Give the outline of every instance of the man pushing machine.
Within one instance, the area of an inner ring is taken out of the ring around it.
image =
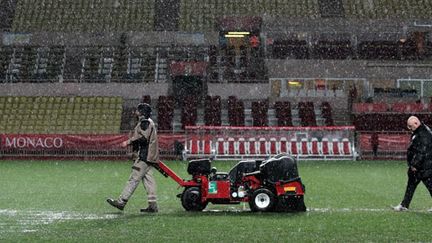
[[[145,103],[140,103],[137,107],[135,113],[139,119],[131,138],[122,143],[123,148],[129,145],[132,145],[134,152],[138,152],[138,158],[135,159],[129,179],[118,199],[107,198],[107,202],[114,207],[118,208],[119,210],[123,210],[130,198],[141,181],[142,181],[147,192],[148,203],[148,207],[140,210],[142,212],[158,212],[156,189],[156,182],[153,175],[152,165],[157,165],[159,162],[159,151],[157,133],[153,120],[150,118],[152,110],[149,104]]]

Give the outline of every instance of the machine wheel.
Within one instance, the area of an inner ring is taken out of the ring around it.
[[[275,198],[274,194],[269,190],[264,188],[261,188],[255,191],[254,191],[250,199],[249,204],[250,207],[252,211],[257,212],[255,211],[263,212],[267,212],[272,210],[275,204],[276,199]]]
[[[191,188],[186,188],[181,197],[182,206],[183,206],[186,211],[201,211],[207,206],[207,202],[203,203],[201,201],[201,197],[200,188],[196,187],[189,187]]]

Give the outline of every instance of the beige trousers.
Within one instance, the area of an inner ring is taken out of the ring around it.
[[[136,159],[132,167],[132,171],[130,176],[119,198],[124,201],[128,201],[141,181],[143,182],[145,189],[147,193],[148,203],[154,203],[157,201],[156,190],[156,182],[153,175],[153,171],[152,166],[138,159]]]

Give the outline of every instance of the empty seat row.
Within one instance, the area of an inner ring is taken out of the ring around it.
[[[65,82],[77,80],[91,82],[122,81],[133,82],[154,80],[156,69],[156,57],[155,48],[143,46],[133,47],[128,47],[124,45],[102,46],[81,46],[77,47],[65,46],[0,46],[0,80],[15,81],[53,81],[64,80]]]
[[[4,96],[0,98],[0,132],[7,133],[60,133],[64,134],[79,133],[93,133],[97,134],[116,133],[120,133],[120,125],[123,99],[120,97],[65,97],[43,96]]]
[[[413,112],[424,112],[428,111],[429,107],[426,104],[422,103],[418,103],[414,102],[410,103],[402,102],[398,102],[400,103],[391,103],[393,104],[385,103],[354,103],[353,106],[353,112],[356,113],[368,113],[391,112],[406,113]]]
[[[406,122],[408,118],[413,114],[409,113],[404,113],[388,112],[386,113],[358,113],[354,114],[353,119],[353,124],[356,128],[357,131],[407,131]],[[426,124],[432,124],[432,117],[430,112],[416,113],[420,120]]]
[[[202,139],[198,137],[193,137],[186,141],[185,147],[188,155],[209,155],[213,154],[217,156],[226,156],[273,155],[283,153],[302,156],[350,156],[354,154],[351,141],[347,138],[338,139],[337,137],[330,140],[326,138],[319,140],[316,138],[312,138],[309,140],[305,138],[299,140],[294,138],[295,139],[288,140],[284,137],[260,138],[247,138],[241,137],[237,138],[231,137],[226,138],[220,137],[213,140],[209,137]]]
[[[17,2],[12,29],[15,32],[57,31],[62,32],[91,32],[118,31],[152,31],[154,26],[154,10],[155,0],[130,1],[126,0],[104,0],[100,1],[90,0],[77,0],[73,1],[53,0],[21,0]]]
[[[265,15],[277,17],[292,17],[315,18],[319,17],[318,0],[306,0],[302,1],[292,0],[258,0],[254,1],[240,0],[221,1],[215,0],[203,0],[199,1],[193,0],[182,0],[181,2],[179,14],[179,28],[183,31],[213,31],[219,18],[226,16],[261,16]]]
[[[414,0],[396,0],[374,1],[352,0],[343,0],[343,5],[345,12],[345,16],[349,18],[374,18],[378,19],[393,18],[403,19],[410,18],[427,18],[431,16],[432,12],[432,4],[430,1]]]
[[[207,96],[204,102],[204,109],[203,124],[209,126],[220,126],[222,123],[221,119],[222,107],[220,96]],[[164,130],[173,130],[172,126],[175,106],[174,97],[170,96],[164,97],[160,96],[158,106],[157,104],[158,114],[158,119],[159,129]],[[245,109],[243,101],[238,99],[234,96],[230,96],[227,101],[228,120],[229,126],[245,126]],[[252,126],[264,127],[269,125],[269,100],[259,100],[251,102],[251,108]],[[193,126],[197,124],[198,120],[198,114],[197,112],[199,105],[194,98],[185,98],[181,107],[181,123],[183,130],[185,126]],[[291,110],[291,103],[288,101],[277,101],[274,105],[276,120],[277,118],[277,126],[293,126]],[[299,115],[303,126],[317,126],[316,117],[313,102],[299,102]],[[323,102],[321,106],[322,113],[322,117],[324,121],[323,125],[330,126],[334,126],[331,107],[328,102]],[[150,101],[150,97],[145,98]]]

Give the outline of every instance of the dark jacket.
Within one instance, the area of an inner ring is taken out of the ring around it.
[[[413,133],[411,137],[411,141],[408,148],[407,153],[407,159],[408,165],[413,167],[417,169],[417,175],[421,178],[425,178],[432,177],[432,132],[429,127],[422,123]]]
[[[134,130],[134,132],[128,143],[132,145],[134,151],[139,153],[139,158],[141,161],[153,163],[159,163],[159,148],[158,143],[157,132],[153,120],[149,118],[147,119],[140,117],[139,121]]]

